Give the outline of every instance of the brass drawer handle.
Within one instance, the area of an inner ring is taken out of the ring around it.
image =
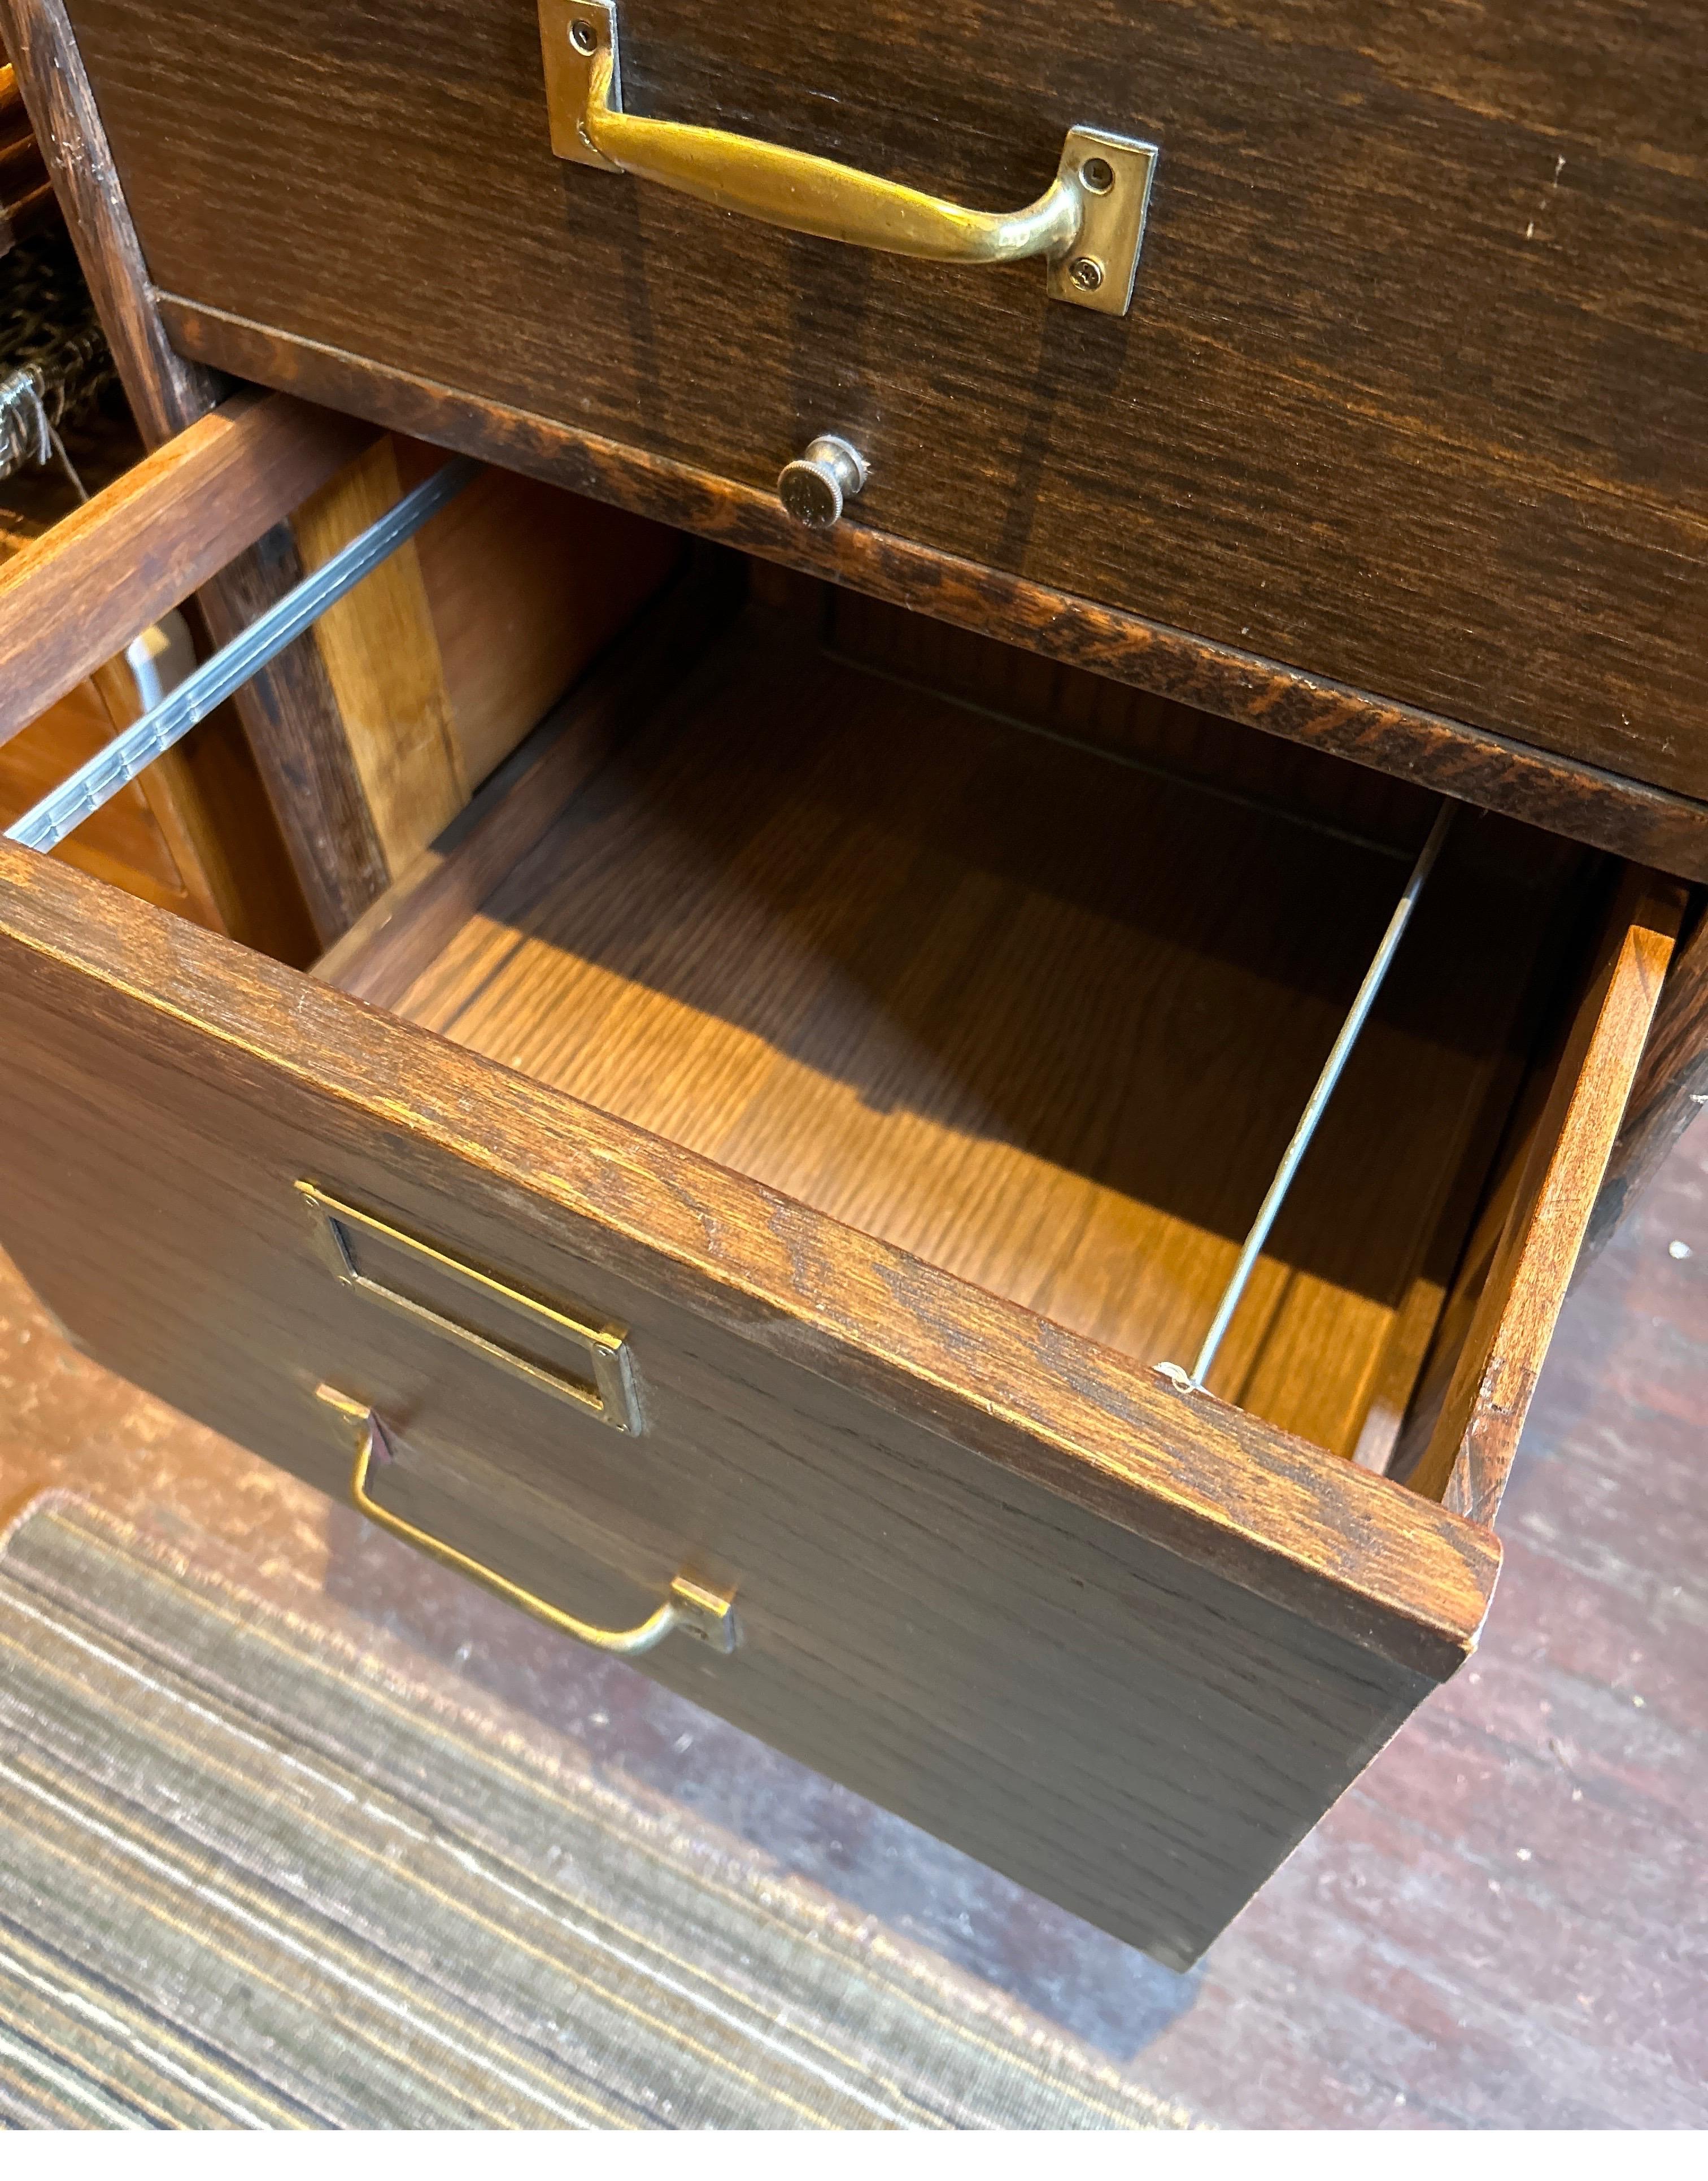
[[[998,214],[971,209],[818,157],[712,128],[691,126],[629,113],[622,106],[619,37],[614,0],[538,0],[553,149],[562,158],[648,179],[719,207],[798,232],[914,257],[961,264],[996,263],[1041,256],[1047,260],[1049,296],[1116,316],[1129,309],[1157,149],[1148,143],[1084,126],[1068,130],[1056,177],[1042,197],[1018,212]]]
[[[389,1461],[394,1456],[383,1424],[371,1408],[322,1383],[317,1389],[317,1397],[355,1431],[355,1451],[350,1484],[352,1501],[361,1512],[387,1530],[481,1582],[550,1626],[598,1650],[631,1656],[651,1650],[674,1632],[691,1635],[725,1654],[736,1648],[737,1627],[731,1597],[712,1591],[680,1573],[672,1580],[669,1598],[636,1626],[625,1630],[603,1629],[567,1614],[468,1555],[381,1506],[368,1493],[368,1478],[372,1460]]]

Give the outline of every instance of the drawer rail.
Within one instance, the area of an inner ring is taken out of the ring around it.
[[[411,537],[477,474],[481,466],[467,457],[454,457],[284,596],[232,642],[216,652],[133,724],[17,820],[6,831],[8,840],[45,853],[58,844],[317,621],[327,610]]]

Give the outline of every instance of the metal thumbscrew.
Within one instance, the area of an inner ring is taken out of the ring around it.
[[[1073,259],[1068,268],[1069,277],[1075,286],[1084,291],[1094,291],[1101,286],[1105,275],[1104,268],[1099,261],[1088,256]]]
[[[572,44],[582,55],[591,55],[596,49],[598,42],[597,31],[592,25],[584,19],[576,19],[571,25],[570,35]]]
[[[785,465],[779,478],[779,492],[785,511],[807,528],[827,529],[834,526],[843,512],[845,500],[858,495],[868,478],[868,466],[862,456],[849,442],[835,435],[820,435],[811,442],[802,456]]]

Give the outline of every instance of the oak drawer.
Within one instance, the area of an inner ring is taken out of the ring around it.
[[[1210,1383],[1184,1393],[1154,1367],[1189,1355],[1414,848],[1415,813],[1360,833],[1314,797],[1259,798],[1047,739],[827,647],[813,622],[752,605],[736,617],[686,584],[525,746],[430,856],[309,979],[14,847],[0,853],[0,1104],[8,1164],[0,1239],[72,1334],[104,1362],[330,1491],[344,1491],[358,1444],[372,1505],[558,1613],[618,1630],[644,1623],[680,1581],[733,1604],[733,1649],[669,1633],[642,1662],[669,1684],[1168,1962],[1189,1963],[1475,1640],[1500,1560],[1488,1522],[1641,1046],[1678,919],[1677,890],[1516,826],[1463,816]]]
[[[1033,632],[1079,600],[1143,617],[1144,673],[1172,673],[1175,693],[1352,738],[1346,688],[1424,713],[1406,732],[1355,731],[1413,770],[1452,725],[1483,730],[1457,744],[1459,792],[1494,793],[1513,743],[1696,798],[1708,797],[1708,715],[1700,668],[1708,394],[1699,21],[1685,0],[1622,10],[1586,0],[1510,25],[1320,0],[1289,4],[881,8],[844,0],[709,9],[695,0],[620,0],[624,98],[633,112],[775,143],[982,208],[1025,206],[1051,180],[1070,127],[1088,123],[1160,147],[1134,302],[1125,317],[1049,301],[1041,266],[950,267],[786,233],[645,181],[554,157],[534,9],[507,0],[289,0],[262,11],[220,0],[69,0],[69,8],[172,338],[190,355],[775,553],[796,550],[774,498],[780,469],[818,433],[844,433],[868,458],[871,482],[819,560],[851,579],[882,581],[886,545],[923,548],[915,588],[975,599],[982,571],[1027,581]],[[1535,812],[1575,804],[1586,784],[1557,765],[1529,774]],[[1272,665],[1347,687],[1276,694]],[[1159,627],[1217,649],[1160,660]]]

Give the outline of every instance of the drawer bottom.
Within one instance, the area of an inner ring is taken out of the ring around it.
[[[1398,892],[1415,846],[1406,814],[1383,836],[1345,831],[1321,809],[1233,796],[1057,740],[828,654],[798,620],[752,608],[695,671],[666,695],[392,1002],[416,1022],[1146,1364],[1194,1356],[1256,1209]],[[1215,1394],[1333,1451],[1381,1467],[1406,1411],[1560,962],[1562,927],[1590,859],[1547,837],[1465,813],[1209,1378]]]

